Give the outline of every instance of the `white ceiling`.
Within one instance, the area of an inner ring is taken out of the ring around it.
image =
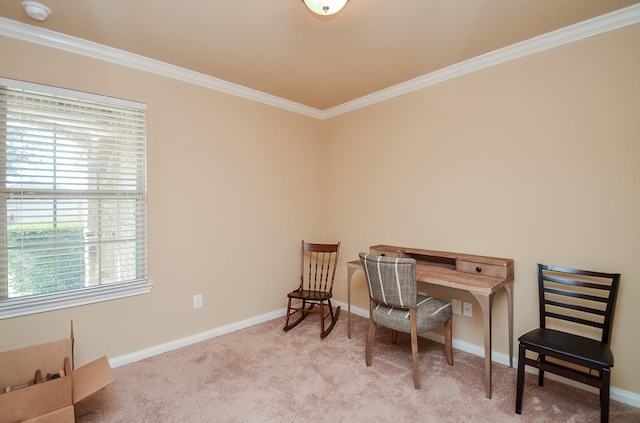
[[[0,17],[55,31],[165,62],[320,110],[325,110],[477,56],[638,3],[638,0],[350,0],[341,12],[331,17],[318,17],[307,10],[302,0],[40,0],[54,12],[45,22],[38,22],[26,16],[20,0],[0,0]]]

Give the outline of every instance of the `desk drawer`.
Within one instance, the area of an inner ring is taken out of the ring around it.
[[[374,247],[370,247],[370,249],[369,253],[376,256],[383,256],[395,258],[401,257],[401,251],[397,250],[393,250],[381,249]]]
[[[480,274],[485,276],[503,278],[507,278],[507,267],[505,266],[496,265],[485,263],[468,261],[460,260],[456,260],[456,270],[460,272],[476,274]]]

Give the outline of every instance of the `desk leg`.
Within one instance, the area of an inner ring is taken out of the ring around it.
[[[509,349],[509,364],[512,369],[513,367],[513,314],[513,281],[505,285],[505,290],[507,295],[508,307],[508,323],[509,339],[508,343]]]
[[[492,310],[493,294],[489,295],[480,294],[476,293],[472,293],[473,295],[479,303],[483,314],[484,330],[485,367],[485,382],[486,398],[491,399],[492,375],[492,342],[491,344],[492,337],[491,333],[492,329],[491,320]]]
[[[347,331],[348,335],[348,339],[351,339],[351,281],[353,273],[357,270],[359,269],[356,268],[348,267],[347,271],[348,273],[347,284],[348,282],[348,315],[347,313],[348,326]]]

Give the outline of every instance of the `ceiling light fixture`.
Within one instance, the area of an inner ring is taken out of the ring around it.
[[[34,19],[39,21],[43,21],[47,19],[51,14],[51,10],[46,6],[38,2],[34,1],[23,1],[21,3],[25,10],[28,16]]]
[[[325,16],[334,14],[340,11],[344,7],[348,0],[303,0],[306,6],[313,12],[319,15]]]

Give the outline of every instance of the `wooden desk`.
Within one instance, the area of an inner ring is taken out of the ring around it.
[[[492,340],[491,331],[492,305],[495,293],[503,288],[506,292],[508,304],[508,325],[509,365],[513,368],[513,295],[514,267],[512,259],[507,259],[419,249],[382,245],[370,246],[370,253],[376,255],[384,255],[390,257],[410,257],[416,259],[416,275],[417,281],[466,291],[472,294],[479,303],[483,315],[484,329],[485,371],[485,381],[486,397],[491,399],[491,365]],[[348,337],[351,338],[351,280],[354,272],[363,269],[359,260],[347,262],[348,282]]]

